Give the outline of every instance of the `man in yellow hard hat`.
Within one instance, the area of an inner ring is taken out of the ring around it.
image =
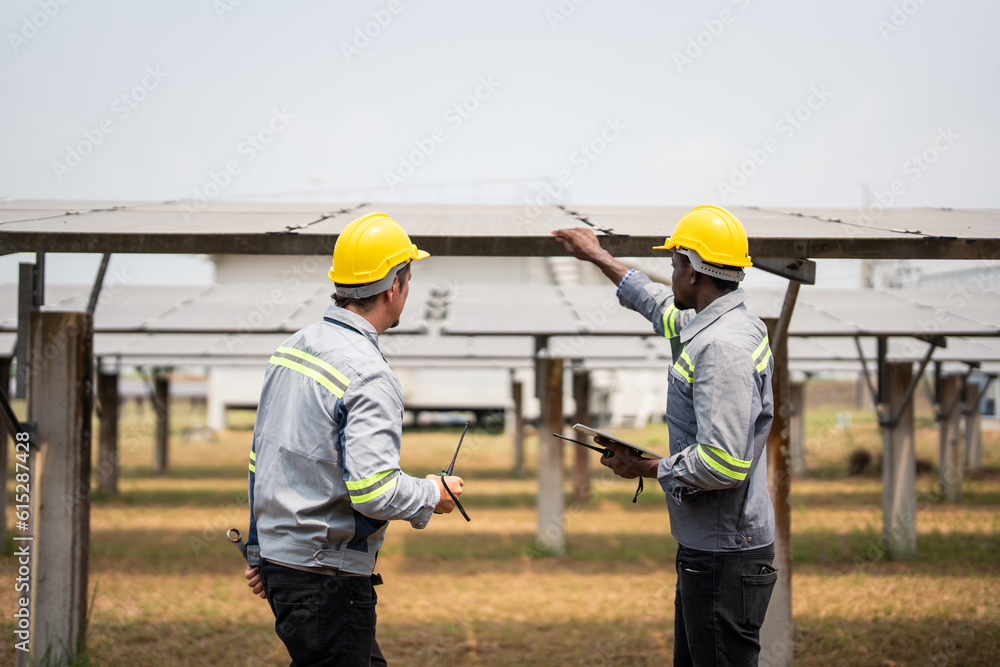
[[[657,333],[670,340],[674,363],[670,370],[666,416],[669,428],[669,457],[658,460],[642,459],[633,451],[601,438],[598,443],[613,450],[615,456],[600,461],[620,476],[656,478],[665,492],[673,536],[677,539],[674,665],[756,665],[760,649],[759,633],[777,576],[773,566],[774,516],[768,492],[766,442],[773,418],[772,361],[765,325],[745,307],[746,294],[739,286],[751,264],[746,233],[738,218],[719,206],[699,206],[681,218],[664,244],[655,249],[672,250],[672,287],[652,282],[645,274],[627,268],[602,248],[592,230],[581,228],[554,231],[557,240],[575,257],[594,263],[617,286],[620,303],[648,317]]]
[[[276,618],[275,629],[296,665],[386,665],[375,638],[377,586],[382,578],[373,571],[389,520],[407,520],[414,528],[425,528],[433,513],[451,513],[464,482],[460,477],[431,475],[419,480],[400,471],[401,423],[404,405],[401,385],[379,349],[379,335],[397,325],[408,296],[411,262],[429,256],[417,248],[400,225],[383,213],[371,213],[351,222],[338,237],[329,276],[337,288],[322,320],[290,336],[270,358],[259,403],[249,464],[250,531],[246,577],[255,593],[267,599]]]

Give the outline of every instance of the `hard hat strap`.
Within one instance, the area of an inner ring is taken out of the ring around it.
[[[678,246],[675,251],[685,255],[689,258],[693,268],[696,272],[701,273],[727,281],[738,282],[742,281],[746,276],[746,272],[742,269],[728,269],[718,265],[706,262],[701,257],[698,252],[691,249]]]
[[[353,286],[337,283],[335,285],[337,295],[350,299],[361,299],[379,294],[390,289],[398,272],[401,268],[409,263],[409,260],[390,268],[388,273],[380,280],[355,287]]]

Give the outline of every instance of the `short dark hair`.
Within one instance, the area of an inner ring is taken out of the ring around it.
[[[729,281],[707,274],[702,274],[709,278],[717,289],[722,292],[726,293],[734,291],[739,288],[739,283],[735,281]],[[690,258],[686,255],[682,253],[675,253],[680,257],[681,261],[687,265],[691,265]],[[735,267],[723,265],[719,265],[724,269],[731,270],[741,270],[740,267]]]
[[[362,313],[367,313],[375,306],[381,293],[361,298],[350,298],[334,292],[331,296],[337,306],[341,308],[351,305],[357,310]],[[398,270],[393,281],[399,280],[401,285],[410,273],[410,266],[408,262]],[[359,287],[363,285],[351,285],[351,287]],[[366,285],[372,283],[365,283]]]

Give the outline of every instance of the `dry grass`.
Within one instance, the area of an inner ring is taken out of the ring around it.
[[[456,469],[469,481],[466,505],[473,522],[467,525],[459,516],[436,517],[425,532],[394,524],[378,562],[387,584],[379,589],[379,641],[394,664],[542,665],[603,664],[651,665],[669,663],[673,644],[673,543],[661,493],[652,486],[632,505],[633,484],[595,474],[595,501],[582,506],[569,502],[567,530],[570,553],[566,558],[538,558],[532,547],[535,528],[533,475],[517,480],[510,475],[510,440],[502,435],[471,433]],[[856,411],[850,432],[833,428],[833,411],[816,406],[810,417],[810,477],[793,482],[793,578],[796,660],[803,665],[994,665],[1000,663],[1000,433],[985,432],[987,474],[966,482],[964,502],[952,507],[937,501],[933,475],[919,477],[918,560],[904,564],[881,560],[881,485],[876,473],[847,479],[846,456],[859,445],[878,453],[876,425]],[[180,404],[175,411],[171,474],[153,478],[149,418],[126,413],[121,497],[96,500],[92,512],[91,590],[97,589],[90,634],[91,661],[111,665],[287,665],[267,604],[249,594],[243,582],[240,557],[223,535],[228,526],[245,526],[245,472],[250,432],[231,430],[208,442],[187,441],[184,428],[204,420],[204,414]],[[458,431],[406,434],[403,466],[415,476],[436,471],[449,460]],[[8,557],[0,568],[0,610],[14,609],[13,568]],[[665,426],[638,432],[621,431],[619,435],[656,448],[666,442]],[[918,442],[921,457],[935,459],[936,433],[924,418]],[[11,641],[0,644],[0,664],[10,664]],[[10,638],[10,614],[4,612],[0,628]]]

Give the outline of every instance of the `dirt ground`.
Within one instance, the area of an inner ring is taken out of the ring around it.
[[[534,438],[529,438],[526,475],[512,475],[512,441],[507,435],[471,431],[456,469],[469,483],[463,500],[473,520],[467,524],[458,516],[437,516],[423,532],[403,524],[391,526],[377,567],[387,581],[379,590],[379,640],[392,665],[668,665],[673,647],[674,551],[662,493],[651,487],[632,505],[633,483],[609,478],[593,457],[593,500],[575,504],[567,486],[567,557],[545,557],[534,550],[535,517]],[[809,388],[807,424],[807,474],[792,485],[794,654],[800,665],[1000,665],[1000,432],[984,432],[984,469],[966,479],[960,504],[942,502],[935,470],[918,476],[918,557],[910,562],[888,562],[881,546],[881,484],[877,469],[879,433],[870,413],[854,410],[853,384],[829,386],[816,382]],[[86,655],[78,664],[135,665],[287,665],[289,660],[275,634],[268,604],[250,595],[243,581],[240,555],[223,535],[230,526],[246,526],[246,470],[251,432],[233,429],[203,440],[204,409],[178,404],[172,422],[171,471],[163,477],[153,476],[150,416],[129,407],[123,416],[121,494],[93,500],[90,584],[93,602]],[[458,433],[451,431],[405,433],[403,468],[415,476],[437,471],[449,461]],[[12,664],[15,563],[9,538],[0,568],[1,664]],[[922,410],[918,415],[917,457],[936,461],[937,434],[933,420]],[[642,431],[619,430],[618,435],[654,449],[666,443],[666,426],[656,424]],[[877,462],[859,476],[847,476],[847,459],[858,447],[869,450]]]

